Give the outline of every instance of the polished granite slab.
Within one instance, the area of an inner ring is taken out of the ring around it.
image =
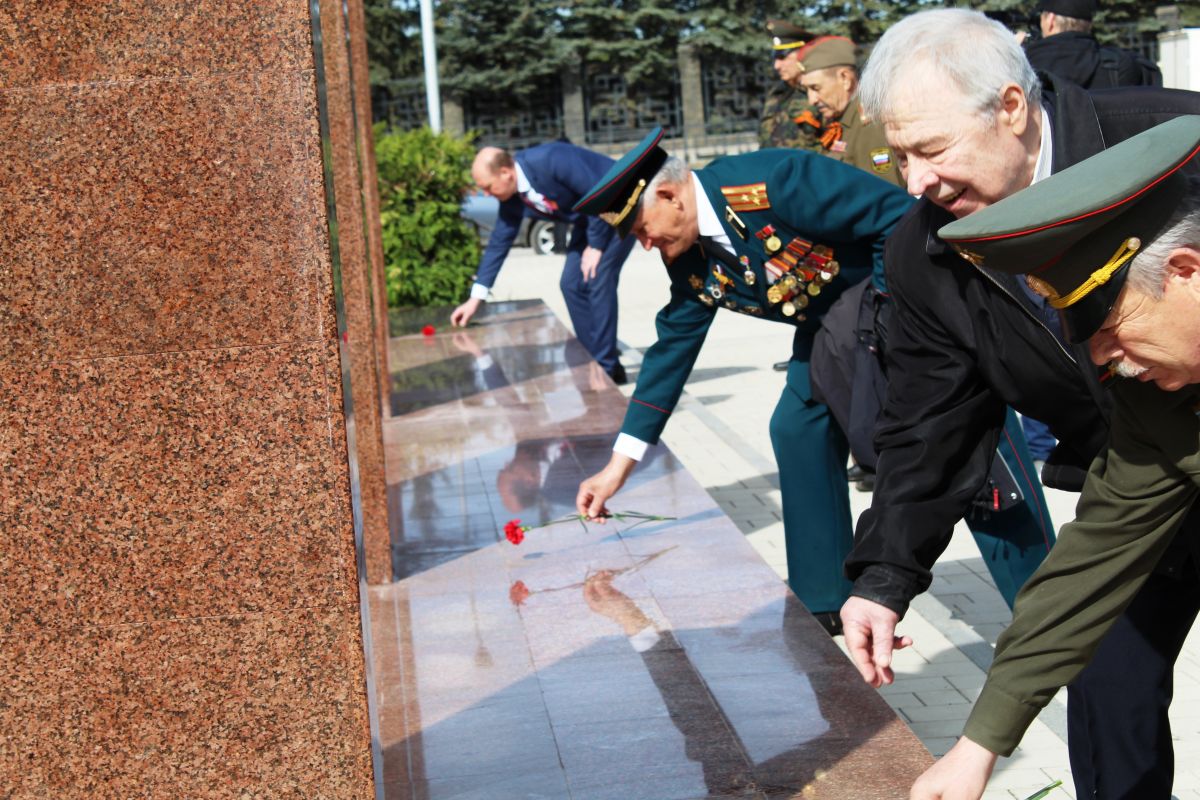
[[[912,780],[932,761],[927,751],[873,690],[866,686],[837,647],[664,445],[653,448],[609,507],[677,518],[665,521],[612,521],[604,526],[567,522],[532,530],[518,547],[504,540],[503,524],[514,517],[534,526],[572,514],[577,483],[606,463],[627,402],[543,305],[532,301],[491,305],[477,326],[422,336],[421,327],[445,321],[442,311],[393,316],[391,418],[385,424],[390,540],[366,544],[369,574],[381,577],[370,587],[371,643],[385,795],[388,799],[533,798],[688,800],[695,798],[815,798],[862,800],[905,797]]]

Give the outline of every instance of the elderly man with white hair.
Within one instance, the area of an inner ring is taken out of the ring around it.
[[[961,257],[937,235],[945,224],[968,216],[1142,131],[1181,114],[1200,113],[1200,95],[1145,87],[1094,94],[1033,71],[1009,30],[974,11],[945,9],[915,14],[892,27],[878,43],[865,70],[860,95],[865,113],[882,126],[906,176],[908,192],[922,198],[889,238],[885,267],[894,310],[885,346],[889,389],[875,441],[880,454],[872,506],[859,520],[854,548],[845,565],[855,587],[842,612],[847,645],[865,680],[875,685],[892,682],[892,648],[910,643],[894,632],[911,599],[930,585],[932,565],[948,544],[953,526],[985,479],[1008,406],[1049,425],[1059,444],[1041,473],[1046,485],[1079,490],[1084,471],[1105,444],[1110,401],[1084,346],[1070,343],[1053,308],[1021,279]],[[1079,796],[1168,798],[1172,776],[1170,729],[1167,714],[1174,660],[1200,605],[1200,581],[1184,539],[1163,558],[1106,639],[1091,666],[1072,685],[1068,706],[1072,767]]]

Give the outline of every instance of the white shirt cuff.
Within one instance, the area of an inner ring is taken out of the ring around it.
[[[635,651],[640,653],[645,652],[653,647],[660,641],[661,637],[658,631],[652,626],[648,626],[629,638],[631,644]]]
[[[475,299],[486,300],[490,292],[490,288],[477,282],[472,285],[470,296],[471,299]]]
[[[644,457],[648,447],[648,443],[624,433],[620,433],[617,438],[613,447],[613,451],[626,456],[636,461],[641,461]]]

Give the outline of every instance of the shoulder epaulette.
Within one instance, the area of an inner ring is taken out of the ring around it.
[[[765,182],[752,184],[721,187],[721,191],[731,208],[736,212],[764,210],[770,208]]]

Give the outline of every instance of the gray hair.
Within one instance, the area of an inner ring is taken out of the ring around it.
[[[1013,34],[1001,24],[974,10],[953,8],[926,11],[909,16],[891,27],[876,44],[864,70],[859,93],[862,107],[867,115],[877,121],[885,121],[892,114],[891,97],[904,72],[920,64],[928,65],[944,80],[957,87],[970,105],[984,117],[983,122],[992,120],[999,106],[1001,86],[1010,82],[1020,86],[1030,104],[1038,102],[1040,82]]]
[[[1182,199],[1161,233],[1131,261],[1127,278],[1128,284],[1140,292],[1155,299],[1162,299],[1168,259],[1173,251],[1186,247],[1200,250],[1200,177],[1192,176],[1188,180],[1188,187]]]
[[[680,185],[688,178],[689,172],[687,164],[681,159],[671,155],[663,164],[647,186],[642,196],[642,201],[645,207],[651,207],[656,201],[656,191],[662,183]]]

